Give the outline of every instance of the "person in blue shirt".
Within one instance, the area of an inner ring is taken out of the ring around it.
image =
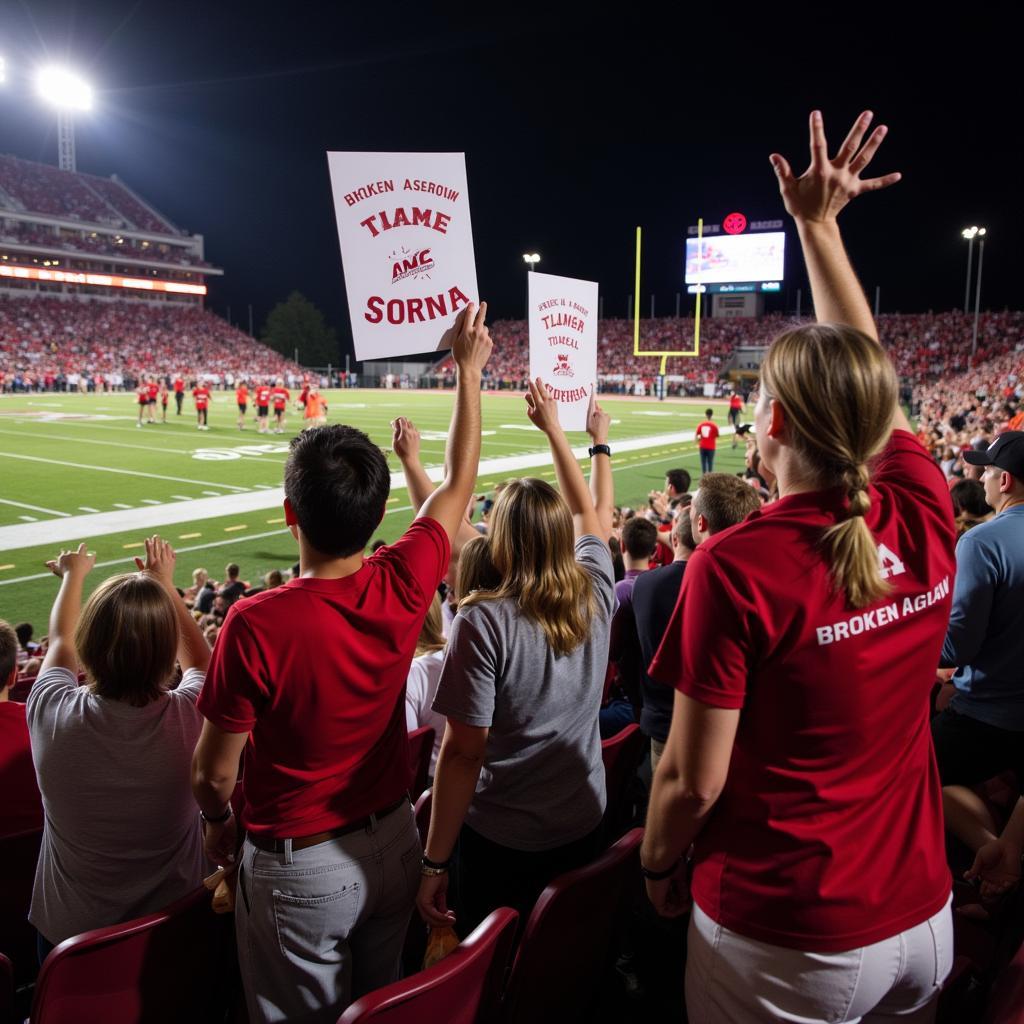
[[[957,667],[952,679],[952,696],[931,724],[941,782],[947,828],[976,852],[998,838],[998,827],[980,797],[967,788],[1012,769],[1024,794],[1024,431],[1007,431],[997,437],[985,450],[964,452],[967,463],[984,468],[981,479],[987,502],[997,512],[994,518],[971,529],[962,537],[956,549],[957,571],[952,610],[941,657],[942,667]]]

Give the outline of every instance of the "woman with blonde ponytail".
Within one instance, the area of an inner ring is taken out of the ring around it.
[[[610,620],[614,605],[614,574],[609,548],[613,501],[607,414],[592,402],[587,428],[594,442],[590,491],[559,423],[557,405],[539,380],[530,384],[527,415],[548,437],[561,493],[540,479],[517,479],[504,488],[493,507],[488,538],[469,542],[462,552],[477,556],[472,545],[487,544],[489,586],[472,587],[460,570],[460,604],[433,708],[448,718],[436,770],[431,818],[417,907],[429,925],[449,925],[455,916],[447,904],[448,867],[458,841],[458,926],[465,935],[498,906],[516,907],[524,923],[534,902],[551,879],[594,858],[601,850],[605,785],[598,720],[608,656]]]
[[[811,167],[798,178],[780,154],[771,157],[786,207],[799,232],[819,323],[790,329],[775,339],[764,359],[754,417],[760,459],[778,481],[779,500],[705,542],[690,559],[676,611],[649,674],[677,689],[670,734],[653,785],[641,858],[650,899],[661,915],[676,916],[691,910],[686,977],[687,1010],[691,1022],[931,1020],[952,959],[951,881],[945,860],[940,790],[929,730],[929,696],[949,616],[955,536],[948,494],[941,472],[914,437],[897,403],[898,383],[842,243],[836,216],[851,198],[897,182],[899,174],[866,180],[860,177],[886,134],[883,126],[866,135],[873,115],[863,112],[834,157],[829,158],[820,111],[810,118]]]

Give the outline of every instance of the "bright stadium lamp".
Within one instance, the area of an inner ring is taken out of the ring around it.
[[[971,275],[974,240],[976,236],[985,234],[985,229],[980,229],[977,225],[962,229],[961,234],[964,239],[968,241],[968,255],[964,307],[964,315],[968,315],[969,306]]]
[[[541,258],[539,254],[535,253],[527,253],[523,255],[523,260],[527,265],[529,270],[535,269],[536,264],[540,262]]]
[[[68,69],[56,66],[47,66],[39,69],[36,75],[36,86],[39,96],[52,106],[56,107],[58,116],[58,131],[59,165],[62,170],[75,171],[76,165],[73,115],[75,111],[89,111],[93,104],[93,89],[82,77]]]
[[[5,84],[6,82],[6,58],[0,55],[0,85]]]

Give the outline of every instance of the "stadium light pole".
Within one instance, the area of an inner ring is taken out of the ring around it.
[[[970,287],[974,239],[979,234],[979,229],[976,225],[971,227],[963,229],[961,233],[962,237],[968,241],[968,255],[964,307],[964,315],[968,315],[969,309]]]
[[[36,73],[36,86],[39,97],[57,109],[59,169],[74,172],[76,168],[76,160],[73,112],[91,110],[93,103],[93,89],[83,78],[68,69],[55,66],[45,66]]]
[[[527,267],[527,274],[535,270],[536,264],[540,262],[541,258],[540,254],[535,252],[531,253],[524,253],[522,257]],[[529,321],[529,275],[527,281],[526,319]]]
[[[976,353],[980,311],[980,298],[982,281],[984,245],[986,232],[986,228],[977,228],[977,233],[979,245],[979,258],[976,285],[974,322],[973,324],[971,353],[973,358]]]

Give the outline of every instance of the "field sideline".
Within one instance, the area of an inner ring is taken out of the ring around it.
[[[280,486],[288,442],[301,426],[300,414],[290,409],[285,435],[257,435],[250,413],[245,431],[238,431],[232,392],[215,392],[208,432],[197,432],[190,399],[179,418],[171,404],[167,422],[137,428],[134,394],[78,395],[0,395],[0,619],[33,622],[37,635],[43,635],[56,583],[43,564],[61,548],[85,539],[102,567],[90,581],[93,586],[111,572],[129,569],[145,535],[157,531],[172,541],[179,552],[176,581],[186,586],[193,568],[201,564],[219,579],[227,561],[236,561],[250,582],[270,569],[290,566],[297,558],[295,543],[283,524]],[[610,397],[601,401],[613,417],[612,442],[617,504],[641,505],[652,488],[662,486],[666,469],[681,465],[698,476],[693,430],[709,403],[724,430],[726,404],[702,399],[664,401]],[[390,420],[408,414],[423,434],[422,461],[439,476],[452,404],[452,392],[347,391],[328,392],[329,422],[347,422],[363,430],[386,450],[390,444]],[[531,475],[554,480],[544,437],[526,419],[522,396],[486,392],[483,397],[483,443],[479,492],[510,476]],[[389,455],[394,487],[378,536],[390,541],[404,529],[412,516],[397,460]],[[743,447],[732,450],[728,436],[720,439],[716,469],[733,473],[742,469]],[[586,434],[569,435],[586,465]]]

